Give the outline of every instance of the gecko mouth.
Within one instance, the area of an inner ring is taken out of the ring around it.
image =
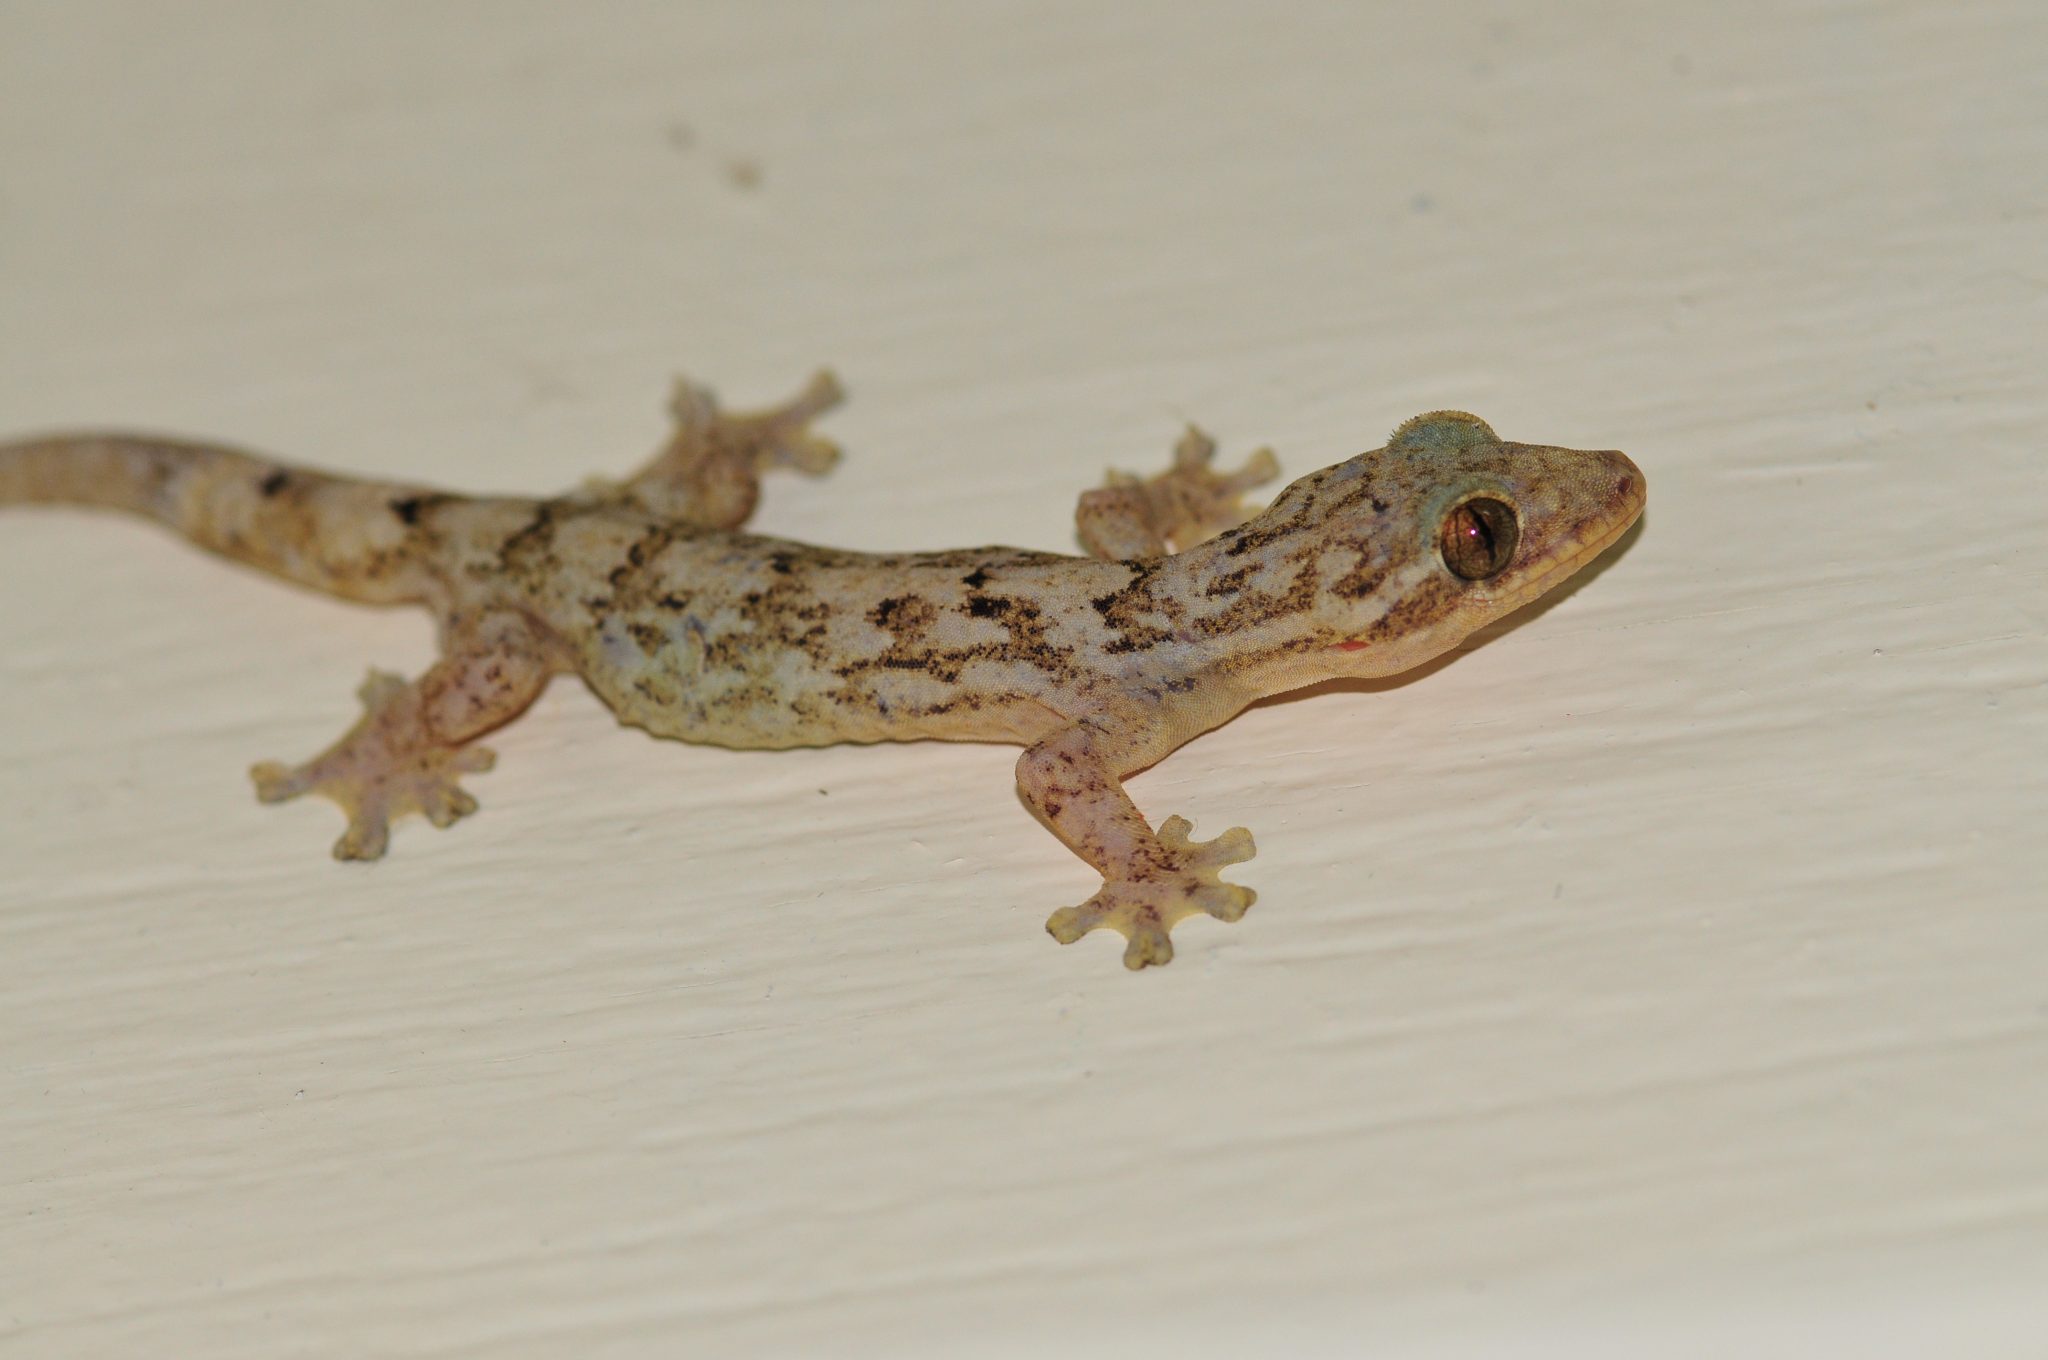
[[[1507,613],[1535,600],[1572,575],[1611,546],[1633,523],[1641,510],[1638,505],[1580,540],[1579,544],[1499,602],[1498,613]]]
[[[1644,479],[1638,467],[1619,452],[1604,455],[1619,464],[1614,498],[1607,513],[1582,526],[1570,539],[1571,546],[1555,556],[1551,563],[1498,602],[1498,612],[1504,614],[1533,601],[1569,577],[1612,545],[1635,523],[1646,503]]]

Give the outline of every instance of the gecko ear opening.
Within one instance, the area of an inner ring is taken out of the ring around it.
[[[1388,452],[1409,453],[1452,452],[1482,444],[1498,444],[1498,435],[1482,420],[1466,411],[1444,410],[1422,414],[1405,421],[1390,436],[1387,448]]]

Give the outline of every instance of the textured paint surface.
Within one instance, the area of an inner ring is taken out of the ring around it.
[[[1257,828],[1259,904],[1244,924],[1182,923],[1175,965],[1132,980],[1101,933],[1061,951],[1033,939],[1046,909],[1096,886],[1019,815],[1009,749],[958,744],[743,753],[645,740],[568,684],[501,736],[481,815],[446,833],[407,821],[374,866],[323,863],[331,807],[254,805],[241,767],[331,740],[363,663],[417,675],[435,655],[424,619],[295,593],[116,519],[52,511],[0,518],[0,1355],[640,1356],[769,1352],[1243,1354],[1277,1327],[1311,1353],[1834,1354],[2034,1355],[2048,1291],[2048,921],[2040,907],[2048,673],[2040,342],[2048,249],[2041,7],[1991,1],[1954,6],[1232,8],[1059,6],[347,7],[5,6],[0,430],[115,424],[216,434],[366,478],[543,495],[645,448],[662,382],[678,367],[756,399],[830,358],[858,391],[829,427],[849,455],[827,480],[777,480],[751,523],[774,537],[887,553],[996,542],[1067,551],[1073,495],[1198,419],[1231,452],[1268,440],[1293,472],[1368,446],[1417,409],[1477,409],[1505,436],[1628,450],[1655,480],[1655,503],[1619,555],[1404,681],[1332,681],[1307,700],[1260,704],[1129,783],[1141,810]]]

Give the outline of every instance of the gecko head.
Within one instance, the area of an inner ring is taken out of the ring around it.
[[[1636,520],[1646,500],[1642,471],[1619,451],[1587,451],[1503,441],[1482,421],[1461,411],[1423,414],[1399,426],[1383,449],[1360,455],[1287,489],[1268,515],[1280,510],[1309,482],[1307,520],[1319,520],[1317,631],[1335,674],[1380,675],[1403,671],[1454,646],[1474,630],[1540,597],[1596,557]]]

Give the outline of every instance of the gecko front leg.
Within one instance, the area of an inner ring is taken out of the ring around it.
[[[1202,912],[1227,922],[1239,920],[1255,899],[1253,889],[1220,881],[1220,869],[1252,858],[1254,843],[1248,830],[1238,826],[1205,843],[1190,840],[1191,822],[1171,816],[1154,832],[1123,790],[1121,777],[1162,753],[1152,732],[1120,732],[1111,722],[1083,720],[1027,748],[1017,766],[1017,785],[1027,805],[1076,853],[1105,877],[1102,888],[1083,904],[1053,912],[1046,929],[1064,945],[1101,926],[1115,929],[1128,940],[1123,963],[1133,970],[1170,961],[1174,953],[1168,932],[1178,920]]]
[[[513,719],[537,698],[556,669],[544,633],[522,615],[504,610],[449,626],[441,659],[416,681],[373,670],[359,691],[365,714],[339,741],[318,756],[295,767],[265,761],[250,769],[260,800],[270,804],[313,792],[337,802],[349,819],[349,827],[333,847],[336,859],[373,860],[385,853],[390,819],[416,811],[441,828],[476,810],[476,801],[457,783],[459,775],[489,770],[495,756],[472,740]]]

